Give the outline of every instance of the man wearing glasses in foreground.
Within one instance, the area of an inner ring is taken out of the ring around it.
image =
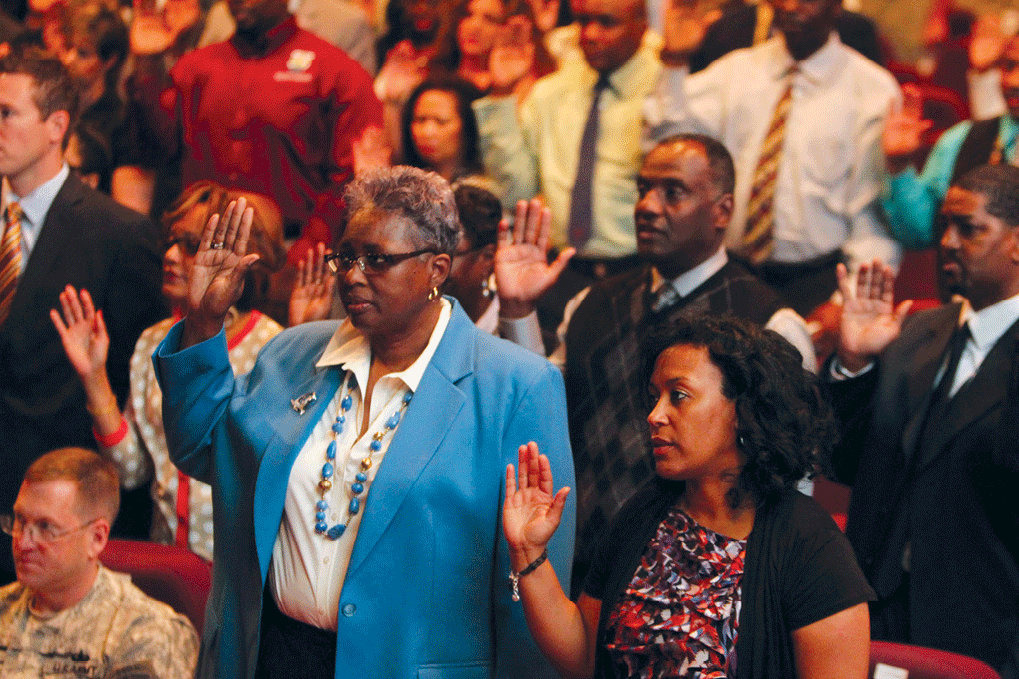
[[[92,677],[144,679],[184,679],[193,675],[197,654],[197,636],[189,621],[166,605],[149,598],[130,582],[129,576],[107,570],[98,562],[119,507],[119,481],[113,464],[88,449],[64,448],[43,455],[29,467],[14,505],[14,514],[0,517],[0,529],[12,536],[14,560],[18,581],[0,589],[0,674],[4,677]]]

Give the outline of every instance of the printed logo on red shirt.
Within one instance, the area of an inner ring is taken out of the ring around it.
[[[307,72],[316,56],[315,52],[309,50],[293,49],[286,64],[288,71],[279,71],[274,74],[274,80],[280,82],[284,81],[295,82],[310,82],[312,79],[312,74]]]

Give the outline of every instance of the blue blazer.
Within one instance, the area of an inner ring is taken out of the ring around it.
[[[526,626],[521,605],[511,602],[507,585],[510,558],[500,525],[506,463],[516,463],[518,446],[533,439],[549,457],[557,487],[574,484],[561,375],[546,360],[478,330],[454,301],[452,317],[370,489],[339,603],[335,677],[388,678],[555,677],[555,673],[535,645]],[[182,471],[213,486],[215,531],[214,580],[206,615],[198,676],[221,679],[253,677],[258,649],[262,594],[281,517],[292,463],[339,386],[342,370],[314,367],[338,324],[324,321],[287,330],[265,346],[250,375],[234,377],[228,361],[224,334],[179,352],[181,324],[175,326],[153,356],[163,394],[164,422],[171,455]],[[549,547],[550,558],[567,591],[575,528],[575,506],[572,493],[561,525]],[[319,397],[302,417],[293,410],[289,399],[311,392]]]

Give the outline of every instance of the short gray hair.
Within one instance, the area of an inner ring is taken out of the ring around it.
[[[416,239],[422,247],[433,248],[440,253],[451,254],[455,252],[461,236],[461,228],[453,192],[447,182],[436,173],[406,166],[397,166],[368,172],[349,183],[344,192],[346,207],[344,224],[349,223],[351,218],[362,211],[375,210],[406,219],[418,229]]]

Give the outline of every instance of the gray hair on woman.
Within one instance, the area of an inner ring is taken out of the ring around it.
[[[349,183],[344,192],[346,211],[344,223],[348,223],[353,216],[363,211],[375,210],[405,219],[417,227],[417,239],[422,247],[434,248],[439,253],[453,254],[459,241],[461,229],[453,193],[448,183],[438,174],[407,166],[397,166],[368,172]]]

